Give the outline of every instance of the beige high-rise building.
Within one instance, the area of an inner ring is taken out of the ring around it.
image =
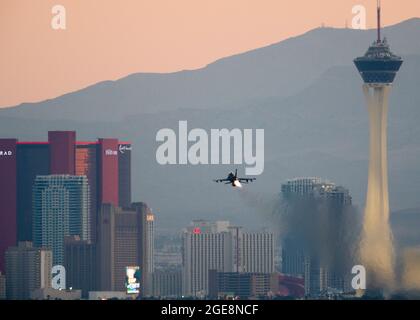
[[[274,272],[274,235],[268,231],[256,232],[250,232],[244,231],[242,227],[230,226],[229,221],[218,221],[214,222],[202,220],[192,221],[190,226],[185,229],[183,235],[183,284],[183,295],[187,296],[204,297],[208,295],[209,291],[209,271],[214,270],[221,272],[229,272],[270,273]]]
[[[6,265],[6,295],[8,299],[29,299],[31,292],[38,289],[51,287],[52,251],[44,248],[36,248],[32,246],[32,242],[19,242],[17,247],[11,247],[7,250],[5,255]]]
[[[141,203],[139,208],[141,208],[142,214],[142,246],[143,264],[144,288],[143,296],[149,296],[153,295],[153,284],[154,262],[154,256],[155,252],[154,247],[154,226],[155,216],[147,205],[143,203]]]
[[[153,238],[154,220],[154,216],[151,211],[145,203],[133,203],[131,208],[121,208],[108,204],[104,204],[99,212],[98,223],[97,264],[99,269],[98,286],[98,290],[103,291],[125,291],[126,271],[126,267],[131,266],[139,266],[141,274],[140,295],[151,295],[151,282],[153,270],[153,260],[154,242]]]

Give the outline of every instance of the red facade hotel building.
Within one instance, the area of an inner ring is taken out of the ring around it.
[[[76,144],[76,133],[73,131],[49,131],[48,134],[49,147],[50,159],[50,174],[64,174],[75,175],[75,166],[76,154],[75,150]]]
[[[16,198],[17,200],[16,189],[17,184],[16,177],[17,168],[16,161],[16,139],[2,139],[0,146],[0,255],[1,253],[0,262],[0,271],[5,272],[4,255],[9,246],[13,246],[16,245],[17,238],[16,227],[16,213],[17,205]]]
[[[108,203],[122,207],[128,207],[131,203],[131,144],[127,142],[121,142],[116,139],[101,139],[91,142],[77,142],[75,131],[50,131],[48,135],[48,142],[20,142],[16,139],[0,139],[0,271],[5,271],[4,260],[4,253],[8,247],[16,245],[17,241],[32,241],[32,189],[34,180],[37,175],[59,174],[80,175],[87,176],[90,189],[90,212],[92,241],[96,240],[96,231],[97,211],[103,203]]]
[[[117,206],[119,205],[118,174],[118,156],[119,152],[118,147],[119,143],[117,139],[99,139],[99,178],[98,180],[100,187],[98,191],[99,203],[108,203]]]

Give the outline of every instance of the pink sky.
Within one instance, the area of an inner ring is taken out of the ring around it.
[[[328,26],[344,27],[346,19],[350,24],[352,17],[351,8],[357,4],[365,5],[368,11],[368,28],[375,25],[375,0],[169,0],[1,0],[0,5],[0,107],[47,99],[82,88],[100,81],[117,79],[136,72],[166,72],[200,68],[217,59],[274,43],[317,27],[324,23]],[[420,17],[420,0],[383,0],[384,24],[390,25],[412,17]],[[67,13],[67,30],[53,30],[51,26],[51,8],[57,4],[65,5]]]

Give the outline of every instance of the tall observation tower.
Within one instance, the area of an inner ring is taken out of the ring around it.
[[[377,7],[377,39],[369,48],[365,55],[353,60],[364,82],[363,89],[368,108],[370,123],[370,153],[367,196],[364,219],[363,232],[360,247],[360,258],[367,271],[367,289],[381,290],[388,292],[392,290],[395,284],[394,265],[394,254],[391,229],[389,223],[388,175],[387,166],[387,121],[389,93],[397,73],[403,62],[402,58],[393,54],[386,40],[381,38],[381,4],[378,0]]]

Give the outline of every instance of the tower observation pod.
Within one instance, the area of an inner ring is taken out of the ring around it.
[[[381,39],[381,4],[378,0],[377,7],[377,39],[369,48],[364,56],[356,58],[354,62],[364,82],[363,89],[369,114],[370,134],[370,147],[369,162],[368,185],[362,235],[360,246],[360,258],[367,271],[367,289],[380,290],[385,293],[389,293],[395,288],[395,261],[392,234],[389,221],[388,177],[387,160],[387,131],[388,99],[391,87],[398,72],[403,62],[402,58],[392,53],[386,39]]]

